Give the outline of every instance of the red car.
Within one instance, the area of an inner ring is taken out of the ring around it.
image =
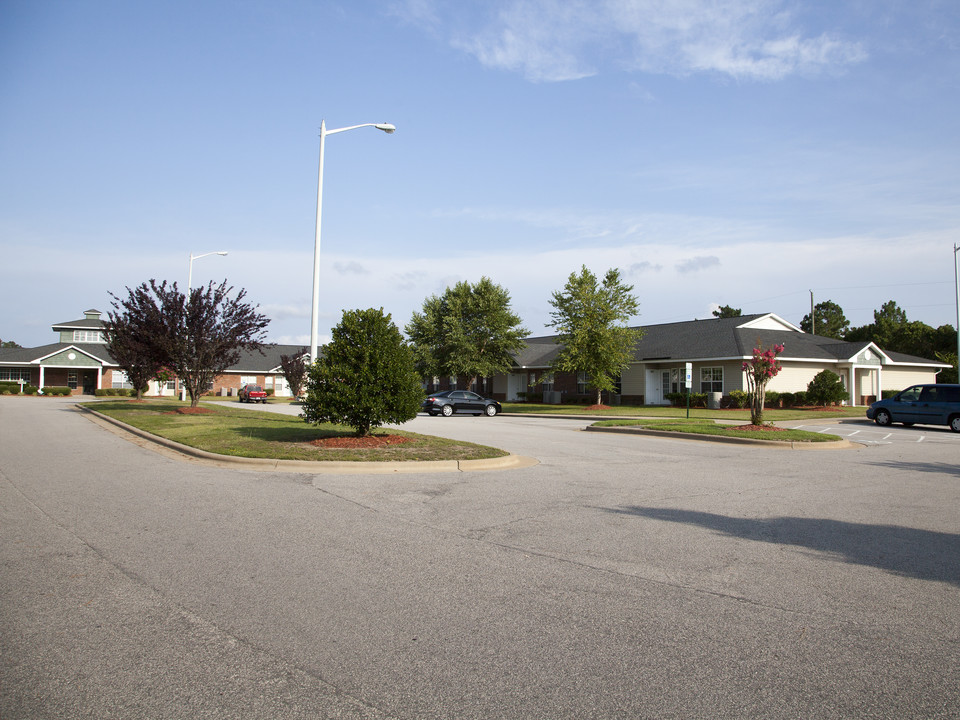
[[[253,403],[258,402],[266,404],[268,395],[259,385],[248,384],[243,386],[239,392],[239,402],[249,402]]]

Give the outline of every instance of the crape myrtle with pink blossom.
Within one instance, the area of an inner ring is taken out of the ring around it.
[[[766,386],[769,381],[779,373],[782,367],[778,357],[784,350],[784,344],[775,344],[766,349],[759,347],[754,348],[752,358],[742,364],[742,369],[746,374],[748,393],[750,397],[751,413],[751,425],[762,425]]]

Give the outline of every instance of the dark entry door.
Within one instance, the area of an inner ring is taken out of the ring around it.
[[[83,376],[83,394],[88,395],[94,395],[96,390],[97,376],[95,371],[86,371]]]

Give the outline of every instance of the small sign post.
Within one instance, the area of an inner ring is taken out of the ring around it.
[[[687,400],[687,409],[686,416],[688,420],[690,416],[690,396],[692,384],[692,363],[688,362],[685,365],[685,384]]]

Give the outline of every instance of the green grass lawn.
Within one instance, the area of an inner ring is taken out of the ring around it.
[[[231,456],[316,461],[415,461],[488,459],[510,454],[497,448],[395,430],[377,430],[373,434],[406,437],[406,442],[374,448],[336,448],[312,446],[311,441],[328,438],[352,438],[354,433],[352,428],[329,424],[312,426],[297,417],[222,405],[201,403],[200,407],[208,411],[203,414],[182,414],[178,411],[189,408],[189,404],[173,400],[148,400],[141,402],[124,399],[84,404],[89,408],[150,433],[205,451]]]
[[[599,421],[592,424],[597,427],[642,427],[643,429],[753,439],[783,442],[825,442],[842,440],[839,436],[796,430],[779,430],[773,431],[736,429],[731,426],[718,424],[708,419],[666,419],[662,420],[634,419],[620,419]],[[749,415],[746,422],[749,423]]]

